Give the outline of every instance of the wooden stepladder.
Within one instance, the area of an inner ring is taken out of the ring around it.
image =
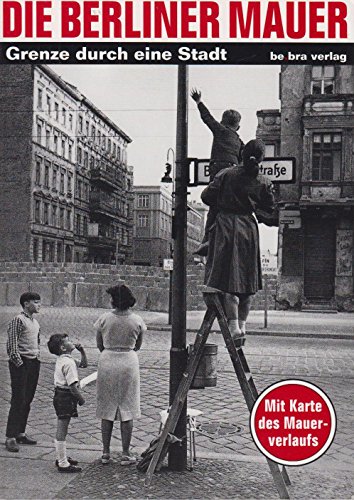
[[[241,347],[233,339],[230,332],[222,303],[223,294],[214,292],[216,293],[204,293],[204,298],[207,308],[202,324],[197,334],[192,352],[189,358],[187,367],[176,393],[175,398],[169,410],[169,415],[159,439],[159,441],[146,473],[145,485],[149,485],[152,481],[152,477],[157,466],[163,459],[167,452],[167,441],[169,434],[173,433],[175,429],[200,360],[207,340],[215,318],[217,319],[228,350],[243,394],[250,412],[258,396],[258,392],[249,369],[245,356]],[[290,497],[286,486],[291,484],[285,467],[280,470],[279,465],[268,458],[266,458],[271,473],[280,498],[285,499],[291,498]]]

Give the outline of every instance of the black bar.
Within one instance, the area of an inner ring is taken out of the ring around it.
[[[0,64],[7,64],[118,64],[186,64],[190,65],[227,64],[253,65],[262,64],[318,64],[354,64],[354,57],[353,44],[331,42],[325,43],[244,43],[232,42],[195,43],[191,42],[179,43],[170,42],[160,43],[139,42],[137,43],[118,40],[117,42],[76,42],[72,43],[60,42],[0,42]],[[81,60],[77,57],[84,48],[87,52],[86,58]],[[137,59],[137,52],[143,52],[143,58]],[[97,51],[92,53],[93,59],[88,57],[88,51]],[[39,51],[48,51],[50,54],[39,54]],[[63,59],[65,50],[68,54],[67,59]],[[110,51],[112,55],[103,54],[103,51]],[[27,53],[33,51],[32,56]]]

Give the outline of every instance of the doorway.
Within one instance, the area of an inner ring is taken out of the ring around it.
[[[324,219],[319,217],[306,219],[305,232],[304,273],[304,294],[306,298],[315,301],[329,301],[334,297],[335,279],[336,224],[335,219]]]

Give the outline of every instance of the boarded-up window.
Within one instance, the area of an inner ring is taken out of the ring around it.
[[[302,228],[298,229],[289,229],[285,228],[283,234],[282,259],[282,275],[287,276],[303,276],[303,232]]]

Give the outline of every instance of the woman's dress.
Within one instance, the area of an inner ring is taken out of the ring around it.
[[[133,350],[139,334],[146,330],[146,326],[141,318],[129,310],[120,312],[115,310],[104,314],[94,324],[98,334],[101,338],[104,348],[99,357],[97,380],[97,409],[96,414],[98,418],[112,421],[116,420],[125,421],[140,417],[140,382],[139,363],[137,353]]]

